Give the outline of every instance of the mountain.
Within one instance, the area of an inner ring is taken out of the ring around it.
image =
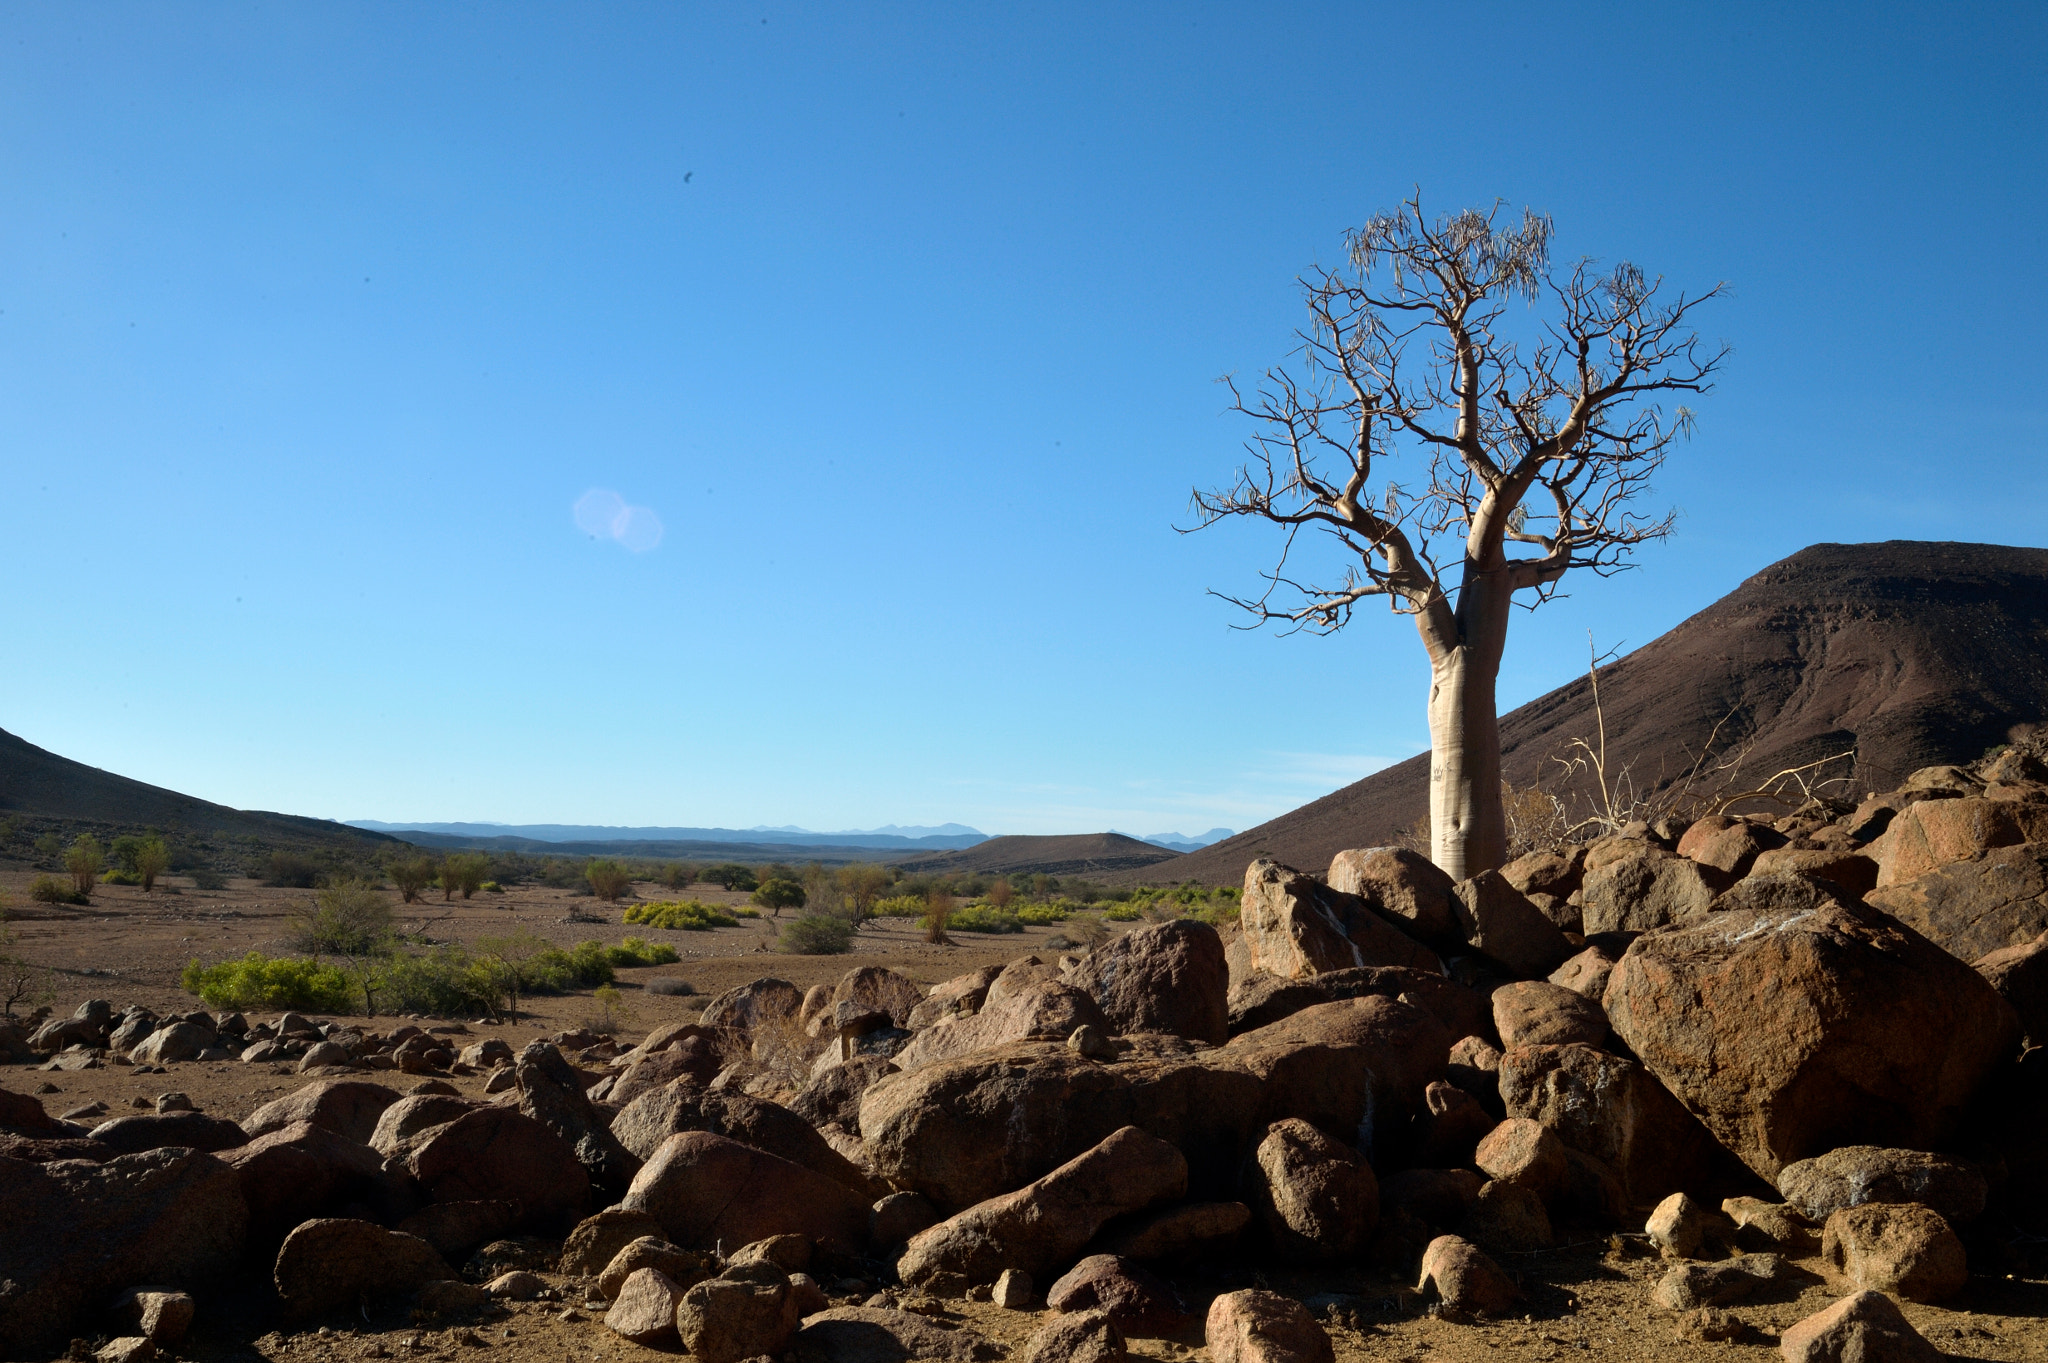
[[[23,842],[43,832],[56,832],[67,840],[78,832],[93,831],[103,836],[152,830],[166,834],[180,858],[220,865],[237,864],[266,850],[320,851],[347,856],[377,855],[399,844],[397,838],[339,823],[273,812],[237,810],[127,778],[62,757],[0,729],[0,814],[13,821]]]
[[[1611,768],[1627,767],[1649,793],[1671,789],[1699,753],[1742,754],[1740,775],[1752,784],[1788,768],[1852,750],[1857,790],[1887,789],[1920,766],[1977,758],[2016,724],[2048,718],[2048,549],[1892,540],[1868,544],[1816,544],[1774,564],[1667,633],[1597,672]],[[1322,870],[1338,850],[1388,843],[1427,813],[1428,754],[1422,754],[1187,857],[1174,868],[1176,878],[1237,884],[1250,860],[1262,853],[1303,869]],[[1589,679],[1580,677],[1502,717],[1503,777],[1518,788],[1537,785],[1583,801],[1590,788],[1558,783],[1570,740],[1596,737],[1596,720]]]
[[[1132,872],[1183,859],[1178,852],[1112,832],[1099,834],[1044,836],[1014,835],[992,838],[965,850],[935,853],[894,863],[904,874],[1030,874],[1100,876],[1114,872]]]
[[[1181,852],[1192,852],[1231,836],[1233,830],[1218,827],[1201,834],[1190,836],[1177,833],[1161,833],[1140,835],[1140,840]]]
[[[597,826],[548,824],[524,825],[466,822],[391,823],[373,820],[354,820],[349,826],[395,834],[418,832],[465,840],[455,845],[470,846],[506,839],[543,844],[605,844],[620,854],[701,857],[724,854],[688,848],[657,853],[619,853],[621,844],[739,844],[775,847],[779,856],[807,847],[864,848],[905,852],[962,849],[986,840],[986,835],[966,826],[951,823],[934,828],[901,828],[889,825],[877,830],[820,833],[793,827],[737,829],[715,828]]]

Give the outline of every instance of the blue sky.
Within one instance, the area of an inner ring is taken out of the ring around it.
[[[0,621],[0,726],[76,759],[230,804],[340,817],[834,828],[957,820],[996,832],[1245,828],[1425,746],[1425,665],[1407,622],[1369,613],[1335,639],[1248,634],[1204,589],[1245,590],[1275,547],[1251,525],[1177,536],[1190,486],[1226,480],[1245,433],[1213,380],[1279,362],[1299,317],[1296,273],[1339,256],[1343,231],[1420,184],[1430,205],[1529,204],[1555,218],[1559,254],[1630,258],[1688,290],[1732,282],[1701,327],[1736,353],[1658,489],[1682,520],[1633,572],[1516,619],[1500,693],[1505,710],[1582,670],[1587,642],[1635,647],[1808,542],[1916,538],[2047,544],[2042,330],[2048,8],[2015,6],[237,5],[16,6],[0,12]]]

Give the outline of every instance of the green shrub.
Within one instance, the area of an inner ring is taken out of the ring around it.
[[[267,886],[291,888],[313,888],[317,881],[321,868],[314,860],[301,854],[286,852],[272,852],[264,859],[259,877]]]
[[[632,880],[631,874],[617,862],[605,859],[591,861],[585,869],[585,877],[593,894],[607,902],[616,902],[630,891]]]
[[[842,954],[850,950],[853,937],[853,925],[845,919],[833,914],[814,913],[799,917],[783,927],[777,943],[777,950],[793,954]]]
[[[300,950],[354,957],[388,953],[394,924],[393,908],[381,893],[362,881],[350,879],[338,881],[318,891],[312,907],[294,912],[293,946]]]
[[[267,959],[260,951],[252,951],[242,958],[203,968],[195,957],[182,972],[182,986],[213,1008],[241,1010],[291,1008],[343,1014],[350,1009],[353,996],[350,979],[341,969],[310,959],[280,957]]]
[[[512,963],[521,994],[561,994],[573,989],[611,984],[615,978],[614,969],[605,944],[589,940],[567,951],[554,947],[545,948],[523,961]]]
[[[790,879],[775,878],[764,881],[752,892],[751,903],[767,908],[777,917],[783,908],[803,908],[807,901],[807,893],[802,884]]]
[[[81,833],[65,852],[64,864],[73,881],[74,888],[80,895],[89,896],[92,887],[106,863],[104,851],[98,840],[88,833]]]
[[[484,892],[495,894],[502,894],[506,892],[497,880],[487,880],[480,883],[478,888]]]
[[[607,958],[613,966],[623,968],[642,967],[673,963],[680,959],[676,949],[664,943],[651,943],[641,938],[628,936],[621,944],[606,949]]]
[[[100,876],[100,883],[130,886],[140,886],[143,882],[142,877],[138,872],[122,869],[111,869]]]
[[[459,947],[441,946],[428,953],[398,956],[380,966],[374,983],[380,1000],[388,1012],[429,1016],[472,1016],[496,1013],[504,991],[490,966],[473,961]]]
[[[1120,903],[1115,903],[1105,911],[1104,916],[1110,922],[1130,922],[1139,920],[1143,915],[1143,910],[1140,905],[1128,901]]]
[[[442,866],[441,879],[445,892],[459,892],[466,901],[482,886],[488,873],[488,861],[483,855],[475,853],[448,855]]]
[[[729,891],[752,891],[760,884],[754,869],[739,863],[721,863],[707,868],[700,875],[704,882],[717,884]]]
[[[32,885],[29,893],[32,900],[47,904],[85,904],[90,902],[89,896],[78,892],[73,886],[53,876],[39,875]]]
[[[743,905],[731,906],[723,911],[737,918],[758,920],[761,916],[758,909]]]
[[[947,923],[949,930],[1000,934],[1021,932],[1023,925],[1018,915],[979,902],[956,909]]]
[[[1065,921],[1070,915],[1070,910],[1062,904],[1028,904],[1016,911],[1015,916],[1019,922],[1027,926],[1042,926]]]
[[[209,867],[193,867],[188,873],[198,890],[217,891],[227,888],[228,878],[216,869]]]
[[[434,863],[427,856],[404,856],[392,859],[386,867],[387,873],[400,894],[404,903],[418,902],[423,891],[434,881],[436,874]]]
[[[727,912],[697,900],[666,901],[637,904],[625,911],[624,922],[669,930],[707,930],[714,927],[737,926],[737,919]]]
[[[695,986],[686,980],[672,976],[654,977],[646,983],[645,988],[648,993],[664,996],[691,996],[697,993]]]
[[[872,914],[877,917],[923,918],[928,905],[922,895],[899,895],[878,899],[873,905]]]

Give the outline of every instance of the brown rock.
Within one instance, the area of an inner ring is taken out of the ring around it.
[[[829,1179],[866,1199],[868,1178],[838,1151],[804,1118],[777,1104],[736,1091],[706,1088],[688,1080],[678,1080],[664,1088],[641,1095],[615,1116],[609,1129],[628,1153],[643,1160],[651,1158],[669,1137],[686,1131],[705,1131],[750,1145]]]
[[[1020,1363],[1122,1363],[1130,1357],[1123,1336],[1116,1328],[1108,1313],[1103,1311],[1088,1311],[1072,1314],[1056,1315],[1027,1340]]]
[[[520,1090],[519,1110],[553,1132],[570,1146],[596,1187],[614,1196],[621,1195],[641,1166],[641,1158],[624,1148],[592,1105],[579,1074],[552,1044],[543,1041],[529,1044],[516,1060],[515,1076]]]
[[[979,1013],[942,1020],[916,1033],[912,1040],[890,1058],[899,1070],[907,1074],[929,1065],[1021,1040],[1065,1038],[1081,1025],[1107,1026],[1105,1018],[1091,994],[1053,980],[1045,980],[997,995],[994,988]]]
[[[1440,1080],[1430,1083],[1425,1091],[1425,1111],[1417,1144],[1419,1162],[1431,1166],[1456,1166],[1470,1163],[1476,1146],[1496,1125],[1495,1117],[1473,1096],[1450,1082]]]
[[[1326,1333],[1300,1302],[1266,1290],[1248,1289],[1219,1295],[1213,1300],[1205,1323],[1205,1340],[1212,1363],[1334,1363],[1334,1349]]]
[[[1688,921],[1706,914],[1717,895],[1735,881],[1733,876],[1657,849],[1647,849],[1589,872],[1584,885],[1582,919],[1586,935],[1622,931],[1640,932]]]
[[[1403,966],[1429,971],[1439,969],[1434,952],[1375,914],[1360,897],[1327,886],[1306,874],[1262,858],[1247,867],[1239,920],[1255,968],[1289,980],[1335,970],[1372,966]]]
[[[1501,874],[1514,888],[1526,895],[1541,894],[1561,899],[1567,898],[1580,889],[1583,882],[1586,849],[1582,844],[1569,847],[1534,851],[1517,858],[1501,868]]]
[[[214,1043],[214,1034],[189,1022],[178,1022],[165,1026],[159,1026],[130,1051],[131,1061],[136,1064],[162,1065],[193,1060]]]
[[[979,1334],[964,1328],[949,1328],[917,1314],[878,1307],[843,1307],[822,1311],[808,1318],[790,1345],[789,1353],[800,1363],[982,1363],[1000,1357],[1000,1351]],[[1065,1355],[1047,1355],[1044,1363],[1065,1359]],[[1032,1358],[1027,1344],[1024,1360]],[[1075,1355],[1077,1360],[1095,1355]]]
[[[1228,1039],[1228,973],[1220,937],[1210,925],[1189,919],[1175,919],[1129,932],[1088,953],[1064,981],[1094,997],[1111,1029],[1119,1033],[1166,1033],[1219,1045]]]
[[[175,1345],[183,1338],[197,1312],[194,1297],[184,1292],[144,1287],[131,1289],[121,1294],[114,1304],[113,1317],[121,1329],[147,1337],[155,1344],[165,1346]]]
[[[971,1283],[992,1282],[1003,1269],[1013,1267],[1041,1277],[1078,1252],[1110,1219],[1186,1193],[1187,1163],[1177,1149],[1135,1128],[1123,1128],[1093,1148],[1023,1188],[982,1202],[913,1237],[897,1262],[898,1275],[907,1283],[920,1284],[942,1273],[959,1273]]]
[[[1676,849],[1678,855],[1737,879],[1749,874],[1759,854],[1769,849],[1784,846],[1787,840],[1784,835],[1767,826],[1721,815],[1710,815],[1694,822],[1680,839]]]
[[[654,1235],[636,1239],[623,1246],[597,1275],[600,1294],[610,1301],[619,1299],[628,1281],[642,1270],[657,1270],[670,1283],[678,1297],[685,1288],[714,1275],[718,1267],[715,1257],[681,1249]]]
[[[1928,1206],[1953,1223],[1966,1223],[1983,1213],[1989,1190],[1985,1176],[1976,1168],[1945,1157],[1918,1151],[1865,1146],[1848,1146],[1787,1165],[1778,1175],[1778,1189],[1788,1204],[1813,1223],[1824,1223],[1837,1210],[1869,1203],[1917,1203]]]
[[[869,1205],[841,1184],[770,1153],[708,1132],[690,1131],[669,1137],[646,1163],[621,1204],[629,1209],[647,1212],[661,1222],[671,1242],[689,1248],[714,1248],[722,1242],[731,1247],[782,1233],[804,1234],[820,1244],[855,1253],[867,1243]]]
[[[1404,1000],[1432,1014],[1455,1038],[1489,1032],[1491,1025],[1491,1007],[1485,996],[1438,973],[1406,967],[1365,967],[1330,971],[1292,981],[1261,973],[1233,986],[1229,1002],[1229,1029],[1232,1036],[1273,1023],[1313,1005],[1373,996]]]
[[[1616,959],[1601,947],[1589,946],[1569,959],[1549,976],[1548,983],[1571,990],[1597,1005],[1603,996]],[[1601,1019],[1603,1037],[1606,1030],[1604,1012]]]
[[[1126,1337],[1166,1338],[1176,1334],[1190,1322],[1186,1306],[1171,1286],[1136,1263],[1113,1255],[1099,1254],[1083,1258],[1046,1291],[1047,1307],[1061,1313],[1104,1310],[1117,1330]]]
[[[1358,897],[1371,910],[1419,941],[1447,947],[1461,941],[1452,879],[1422,854],[1406,848],[1380,847],[1339,852],[1329,866],[1327,882],[1331,890]]]
[[[1788,847],[1765,852],[1757,858],[1752,874],[1763,876],[1786,874],[1805,875],[1830,883],[1852,898],[1866,896],[1875,889],[1878,870],[1876,862],[1859,852],[1848,848],[1810,848]]]
[[[1510,1116],[1531,1118],[1555,1133],[1566,1146],[1592,1156],[1611,1168],[1635,1201],[1649,1202],[1705,1179],[1716,1153],[1713,1138],[1654,1078],[1634,1062],[1584,1045],[1519,1047],[1500,1060],[1498,1090]]]
[[[249,1137],[237,1123],[191,1111],[182,1111],[163,1114],[141,1114],[115,1119],[93,1128],[88,1137],[121,1154],[134,1154],[150,1150],[176,1147],[218,1152],[246,1144]]]
[[[516,1270],[498,1276],[485,1285],[485,1290],[489,1296],[497,1300],[530,1301],[538,1299],[548,1288],[546,1281],[537,1274],[522,1270]]]
[[[1668,1256],[1687,1259],[1699,1257],[1713,1249],[1734,1243],[1736,1229],[1727,1218],[1702,1205],[1683,1192],[1670,1195],[1659,1202],[1646,1223],[1645,1232],[1654,1244]]]
[[[1299,1116],[1326,1130],[1357,1131],[1369,1112],[1384,1122],[1421,1109],[1429,1081],[1444,1077],[1452,1037],[1431,1014],[1413,1005],[1375,995],[1306,1008],[1274,1024],[1243,1033],[1203,1059],[1208,1064],[1233,1064],[1265,1081],[1268,1121],[1282,1116]]]
[[[1465,1220],[1486,1180],[1467,1168],[1426,1168],[1405,1170],[1390,1176],[1380,1182],[1380,1199],[1383,1215],[1402,1210],[1426,1225],[1457,1226]]]
[[[1492,1180],[1522,1188],[1547,1203],[1560,1188],[1567,1173],[1566,1149],[1557,1136],[1537,1122],[1526,1118],[1510,1118],[1498,1124],[1479,1142],[1472,1162]]]
[[[424,1241],[358,1219],[332,1218],[304,1222],[288,1235],[279,1251],[274,1268],[274,1282],[288,1319],[300,1319],[357,1304],[363,1297],[400,1297],[410,1295],[422,1282],[456,1276],[437,1252]]]
[[[1670,1268],[1653,1290],[1652,1298],[1655,1305],[1677,1312],[1695,1311],[1701,1308],[1723,1306],[1748,1297],[1759,1287],[1777,1280],[1783,1275],[1783,1262],[1777,1254],[1759,1253],[1711,1263],[1682,1263]]]
[[[1543,979],[1575,952],[1559,928],[1496,871],[1486,871],[1455,886],[1454,906],[1460,931],[1472,950],[1488,958],[1518,977]]]
[[[516,1200],[496,1199],[490,1200],[457,1201],[431,1204],[399,1222],[395,1229],[426,1241],[446,1258],[457,1260],[483,1244],[500,1239],[517,1228],[523,1218],[523,1208]]]
[[[613,1296],[613,1303],[604,1318],[605,1326],[625,1339],[645,1347],[672,1345],[677,1338],[676,1315],[684,1291],[655,1267],[639,1268],[618,1284]]]
[[[2004,948],[1985,954],[1973,966],[2016,1012],[2027,1044],[2036,1048],[2048,1041],[2048,931],[2025,945]]]
[[[1604,1227],[1618,1226],[1630,1219],[1631,1202],[1621,1179],[1606,1163],[1589,1154],[1566,1147],[1566,1173],[1549,1207],[1562,1220],[1576,1220]]]
[[[1355,1151],[1335,1141],[1303,1120],[1290,1118],[1271,1124],[1246,1169],[1246,1198],[1280,1257],[1297,1262],[1327,1261],[1354,1253],[1378,1220],[1378,1188],[1372,1170]]]
[[[1984,1077],[2011,1052],[2019,1029],[2010,1007],[1973,971],[1902,925],[1806,879],[1752,877],[1726,896],[1707,921],[1647,934],[1636,941],[1616,969],[1604,1002],[1612,1027],[1643,1064],[1734,1153],[1765,1178],[1775,1178],[1784,1165],[1830,1149],[1848,1132],[1892,1145],[1925,1148],[1944,1139]]]
[[[800,1322],[796,1301],[786,1273],[772,1264],[756,1263],[728,1270],[726,1274],[698,1283],[687,1290],[675,1309],[674,1321],[684,1349],[702,1363],[736,1363],[762,1355],[780,1355],[796,1335]]]
[[[1453,1234],[1433,1238],[1424,1253],[1417,1290],[1431,1296],[1455,1313],[1470,1316],[1507,1316],[1513,1309],[1521,1295],[1508,1276],[1479,1247]]]
[[[900,1072],[890,1058],[871,1055],[857,1055],[816,1074],[789,1105],[789,1109],[815,1128],[835,1124],[857,1135],[859,1130],[859,1103],[867,1089],[884,1076]]]
[[[597,1212],[579,1223],[566,1237],[556,1271],[566,1276],[597,1276],[625,1246],[641,1238],[660,1238],[664,1233],[660,1221],[645,1212],[615,1206]]]
[[[110,1340],[93,1354],[94,1363],[152,1363],[156,1356],[156,1349],[153,1341],[144,1336],[130,1336]]]
[[[838,981],[830,994],[833,1005],[850,1002],[857,1004],[862,1010],[887,1013],[896,1027],[908,1027],[911,1013],[925,998],[924,988],[903,974],[878,966],[862,966],[851,970]]]
[[[258,1107],[239,1123],[251,1140],[300,1121],[310,1122],[358,1144],[369,1144],[382,1113],[401,1097],[387,1086],[354,1079],[327,1079],[308,1084],[283,1097]]]
[[[1931,870],[1915,879],[1895,883],[1870,893],[1866,901],[1896,918],[1961,960],[1976,960],[1999,950],[2023,947],[2048,932],[2048,842],[1996,848]]]
[[[1773,1251],[1796,1256],[1810,1255],[1817,1247],[1816,1232],[1795,1209],[1784,1203],[1774,1203],[1751,1197],[1739,1196],[1724,1199],[1720,1210],[1735,1225],[1735,1241],[1738,1246],[1749,1250]]]
[[[1945,1356],[1915,1331],[1894,1303],[1880,1292],[1860,1291],[1793,1325],[1781,1335],[1780,1354],[1789,1363],[1939,1363]]]
[[[1550,1247],[1555,1241],[1552,1226],[1542,1201],[1532,1192],[1517,1186],[1490,1180],[1482,1185],[1461,1227],[1466,1237],[1490,1249],[1501,1252],[1521,1253]]]
[[[870,1227],[871,1243],[879,1249],[886,1249],[906,1243],[911,1237],[937,1223],[941,1218],[939,1211],[927,1197],[913,1192],[898,1192],[877,1200],[872,1206]]]
[[[906,1023],[912,1030],[927,1027],[945,1017],[979,1010],[993,982],[1001,972],[1001,967],[989,966],[960,975],[936,985],[912,1011]]]
[[[1948,864],[1964,861],[1992,848],[2048,842],[2048,803],[2020,802],[1968,796],[1962,798],[1923,800],[1900,811],[1883,834],[1865,849],[1879,863],[1878,884],[1882,888],[1906,883]]]
[[[525,1224],[537,1231],[563,1233],[590,1213],[591,1181],[569,1144],[540,1123],[510,1108],[491,1107],[472,1109],[454,1121],[425,1133],[404,1164],[435,1201],[518,1200],[525,1212]]]
[[[386,1158],[407,1156],[427,1133],[486,1105],[476,1100],[463,1097],[433,1094],[412,1094],[397,1100],[382,1111],[369,1139],[370,1146]]]
[[[698,1025],[710,1032],[731,1032],[749,1040],[763,1027],[793,1024],[803,1002],[803,992],[787,981],[764,977],[725,991],[712,999],[698,1019]]]
[[[1006,1269],[998,1277],[991,1294],[992,1303],[1005,1310],[1027,1310],[1038,1298],[1031,1275],[1014,1269]]]
[[[1198,1202],[1133,1213],[1107,1224],[1094,1244],[1100,1252],[1138,1261],[1169,1260],[1221,1252],[1241,1235],[1252,1219],[1252,1210],[1242,1202]]]
[[[688,1079],[707,1086],[724,1066],[714,1036],[693,1024],[691,1034],[677,1039],[663,1049],[634,1056],[618,1074],[605,1099],[622,1108],[644,1094],[665,1087],[679,1079]]]
[[[1952,1299],[1967,1285],[1968,1271],[1964,1245],[1946,1220],[1930,1208],[1914,1204],[1871,1203],[1839,1210],[1828,1218],[1822,1235],[1822,1259],[1853,1288],[1880,1291],[1921,1303],[1936,1303]]]
[[[271,1130],[245,1145],[223,1152],[224,1162],[237,1171],[238,1182],[249,1211],[251,1237],[265,1246],[277,1244],[292,1228],[309,1219],[336,1213],[351,1202],[384,1209],[394,1204],[393,1192],[376,1151],[307,1120]]]
[[[1492,997],[1493,1020],[1504,1050],[1526,1045],[1602,1044],[1609,1030],[1600,1003],[1559,984],[1531,980],[1507,984],[1496,990]]]

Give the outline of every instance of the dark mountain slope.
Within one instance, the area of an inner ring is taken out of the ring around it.
[[[1883,789],[1922,765],[1976,758],[2015,724],[2048,718],[2048,549],[1893,540],[1876,544],[1812,546],[1760,572],[1727,596],[1649,644],[1599,671],[1610,766],[1630,765],[1640,786],[1655,790],[1677,780],[1721,724],[1715,751],[1747,750],[1741,773],[1755,781],[1794,765],[1853,748],[1859,789]],[[1428,756],[1416,756],[1274,820],[1188,856],[1170,868],[1177,877],[1236,884],[1251,857],[1264,852],[1303,869],[1320,870],[1342,848],[1383,844],[1427,812]],[[1503,774],[1513,785],[1557,787],[1560,757],[1573,737],[1593,738],[1596,727],[1589,683],[1583,676],[1503,717]]]
[[[1157,872],[1140,880],[1183,879],[1159,863],[1183,861],[1182,854],[1117,833],[1084,835],[1044,836],[1015,835],[992,838],[968,849],[903,860],[895,863],[905,874],[932,873],[1032,874],[1098,876],[1156,866]]]

